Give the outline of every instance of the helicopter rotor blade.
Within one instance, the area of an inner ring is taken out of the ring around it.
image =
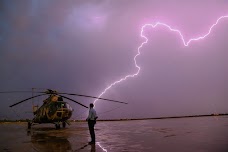
[[[91,98],[103,100],[114,102],[126,104],[128,104],[128,103],[114,100],[104,98],[100,98],[98,97],[85,95],[79,94],[63,93],[57,93],[59,94],[63,94],[67,95],[78,96]]]
[[[40,94],[35,96],[34,96],[23,100],[14,104],[9,106],[10,107],[16,106],[17,105],[21,103],[31,99],[34,98],[45,95],[47,94]]]
[[[60,96],[63,98],[65,98],[78,104],[86,108],[88,108],[88,107],[72,99],[65,96],[59,95]]]
[[[53,94],[58,95],[64,94],[62,95],[78,96],[91,98],[103,100],[113,102],[125,104],[129,104],[128,103],[115,100],[103,98],[100,98],[98,97],[85,95],[72,93],[60,93],[56,91],[50,89],[46,89],[48,90],[44,92],[30,91],[10,91],[0,92],[1,93],[27,93],[25,92],[30,93],[28,92],[32,93],[30,92],[37,93],[42,93],[42,95],[45,95],[45,94],[49,95]],[[16,105],[25,101],[36,97],[41,96],[41,95],[37,95],[39,96],[34,96],[30,98],[24,100],[20,102],[13,105],[11,105],[11,107]],[[63,96],[67,99],[68,97]],[[78,104],[80,104],[79,102]],[[70,98],[69,99],[70,101]]]

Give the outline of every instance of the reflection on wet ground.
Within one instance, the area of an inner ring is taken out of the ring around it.
[[[72,150],[71,144],[70,143],[67,138],[63,137],[59,137],[54,135],[48,135],[45,133],[38,133],[34,131],[28,131],[28,135],[31,135],[31,141],[33,145],[33,148],[37,150],[35,151],[45,151],[47,149],[57,149],[59,151],[67,151]]]
[[[55,128],[52,124],[38,125],[29,130],[26,129],[27,123],[4,123],[0,124],[0,151],[10,152],[14,151],[49,152],[53,151],[58,152],[85,152],[89,151],[94,152],[105,152],[112,151],[116,152],[123,151],[177,151],[193,152],[202,151],[212,152],[216,151],[223,152],[228,152],[228,116],[215,118],[213,117],[190,118],[176,119],[154,120],[123,121],[98,122],[95,128],[97,141],[95,145],[88,145],[90,138],[86,122],[73,123],[68,128],[57,130]]]

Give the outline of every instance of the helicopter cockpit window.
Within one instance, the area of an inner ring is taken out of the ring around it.
[[[57,108],[66,108],[72,110],[72,109],[69,105],[69,104],[62,102],[63,103],[60,102],[58,103],[57,104]]]
[[[67,108],[65,103],[63,103],[59,102],[58,104],[57,102],[57,107],[60,108]]]
[[[72,109],[69,104],[66,103],[66,105],[67,109],[72,110]]]

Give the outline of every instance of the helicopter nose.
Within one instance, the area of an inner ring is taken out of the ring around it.
[[[72,112],[68,110],[63,112],[63,116],[61,117],[70,117],[72,113]]]

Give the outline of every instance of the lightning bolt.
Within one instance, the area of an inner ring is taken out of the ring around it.
[[[105,152],[107,152],[107,149],[104,148],[100,143],[101,142],[97,142],[97,145]]]
[[[139,46],[137,50],[137,54],[134,57],[134,61],[136,69],[137,67],[137,72],[133,74],[126,75],[126,76],[114,82],[104,89],[104,91],[100,93],[99,98],[103,95],[110,89],[114,86],[118,84],[123,81],[127,80],[128,78],[132,78],[138,75],[140,71],[140,66],[138,66],[136,59],[141,53],[140,51],[143,46],[148,43],[148,38],[142,33],[144,33],[144,29],[148,27],[152,27],[154,29],[159,26],[164,27],[170,30],[170,32],[173,32],[179,35],[181,40],[182,40],[184,46],[187,47],[189,46],[191,42],[196,41],[202,40],[202,39],[206,38],[210,34],[212,30],[221,20],[226,19],[228,18],[228,15],[224,16],[222,16],[218,18],[216,22],[209,28],[209,31],[205,34],[199,37],[189,39],[188,41],[185,40],[183,35],[180,30],[172,28],[170,25],[161,22],[157,22],[154,24],[145,24],[141,27],[141,31],[140,35],[144,40]],[[97,99],[93,101],[95,105],[96,101],[100,99]]]

